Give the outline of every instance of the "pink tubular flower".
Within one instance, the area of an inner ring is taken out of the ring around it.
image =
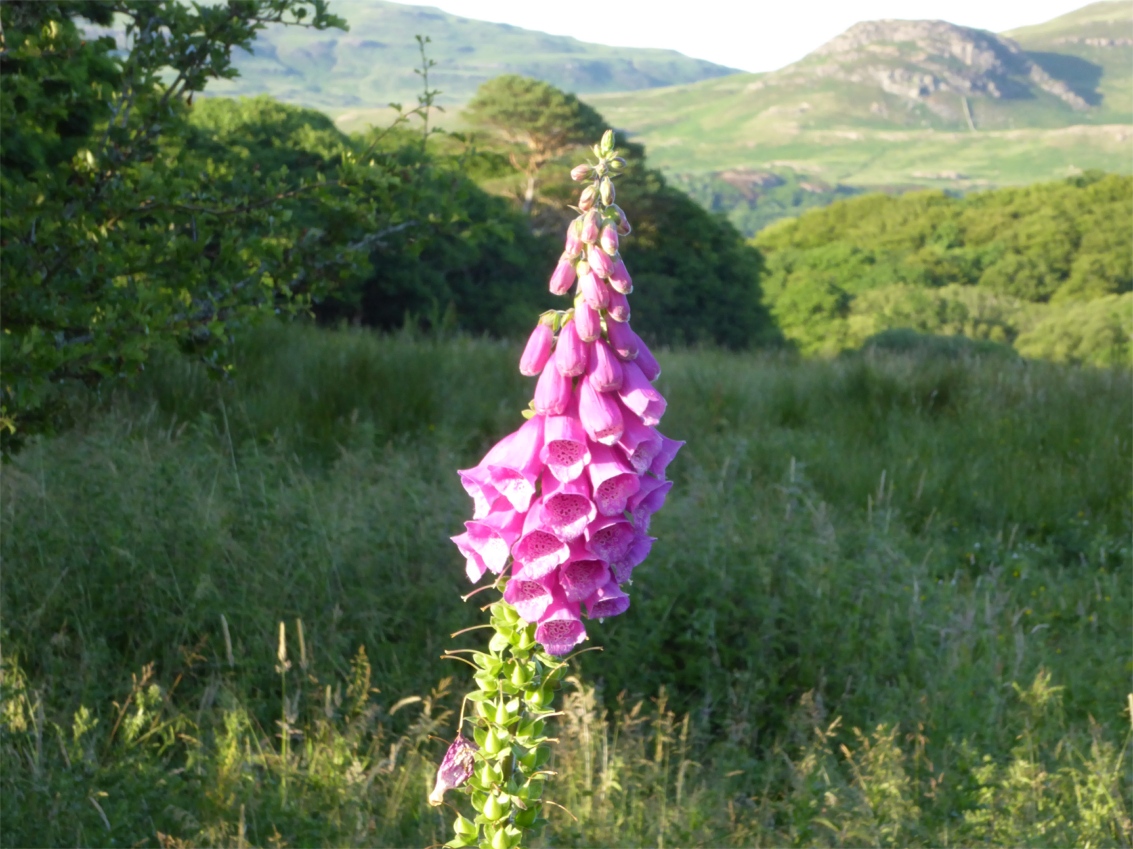
[[[606,224],[601,231],[599,239],[599,243],[603,251],[609,255],[614,256],[618,253],[619,243],[618,235],[614,224]]]
[[[557,578],[567,601],[581,601],[587,598],[600,586],[606,583],[610,577],[609,567],[604,561],[597,559],[583,546],[572,546],[570,560],[560,568]]]
[[[603,340],[598,339],[593,345],[590,355],[587,371],[587,379],[592,387],[600,393],[616,391],[621,387],[623,376],[622,366],[608,346]]]
[[[640,416],[644,424],[651,426],[658,424],[665,411],[667,403],[659,391],[652,386],[635,362],[623,363],[623,381],[619,396],[628,409]]]
[[[624,559],[634,541],[635,533],[633,526],[626,519],[616,516],[611,517],[600,516],[588,526],[585,534],[588,550],[598,558],[609,563],[615,563]]]
[[[612,393],[597,392],[587,379],[579,382],[579,417],[588,436],[596,442],[606,445],[612,445],[620,438],[625,426],[620,408]]]
[[[592,245],[588,248],[587,255],[587,260],[593,272],[600,278],[604,278],[608,277],[614,265],[606,252],[596,245]]]
[[[630,498],[628,504],[633,517],[635,528],[640,532],[648,532],[651,516],[659,510],[663,505],[667,496],[673,485],[672,481],[663,481],[644,475],[641,480],[641,485],[637,493]]]
[[[628,609],[630,602],[629,597],[619,588],[617,580],[611,580],[598,588],[586,600],[587,614],[590,619],[601,619],[620,615]]]
[[[562,374],[553,359],[549,359],[544,367],[536,386],[534,397],[534,406],[537,413],[549,415],[561,415],[567,407],[570,401],[572,392],[572,383],[571,378]]]
[[[652,427],[644,425],[635,415],[624,416],[624,430],[618,445],[625,453],[627,459],[637,474],[642,474],[648,470],[663,447],[663,437]]]
[[[558,263],[550,279],[549,288],[552,294],[563,295],[568,292],[575,281],[575,268],[569,257],[565,253]]]
[[[543,416],[535,416],[527,421],[518,430],[504,438],[493,447],[476,468],[460,472],[465,487],[477,503],[477,519],[487,514],[483,507],[485,503],[489,509],[497,497],[504,496],[518,512],[526,511],[535,492],[534,484],[542,465],[539,459],[543,440]]]
[[[622,259],[618,257],[613,262],[610,272],[608,276],[610,285],[614,290],[624,294],[630,294],[633,290],[632,280]]]
[[[639,491],[640,478],[622,457],[620,452],[602,445],[595,445],[592,449],[592,462],[587,466],[593,491],[593,499],[599,513],[604,516],[619,516],[625,512],[628,499]]]
[[[609,294],[608,316],[618,322],[629,322],[631,313],[629,303],[627,297],[623,294],[613,289]]]
[[[581,275],[579,279],[579,289],[585,303],[595,310],[607,308],[609,301],[609,291],[605,283],[595,275],[593,271]]]
[[[565,376],[571,377],[581,375],[587,370],[588,346],[579,338],[574,321],[568,321],[560,330],[555,351],[555,360],[558,370]]]
[[[466,571],[473,582],[478,581],[487,570],[499,575],[506,565],[512,546],[521,533],[524,521],[524,515],[509,509],[500,509],[479,520],[465,522],[466,532],[451,538],[466,559]]]
[[[475,743],[458,734],[446,753],[438,770],[434,787],[427,800],[432,807],[443,804],[444,793],[463,784],[471,777],[475,763],[474,753],[479,749]]]
[[[631,582],[633,569],[644,561],[649,555],[654,538],[642,533],[637,533],[626,548],[616,560],[610,562],[610,566],[618,583]]]
[[[571,481],[560,481],[549,470],[543,473],[541,482],[542,492],[543,514],[547,527],[555,533],[560,539],[568,542],[581,536],[588,525],[597,516],[597,508],[591,498],[591,487],[585,476],[580,476]]]
[[[504,600],[513,605],[521,617],[528,623],[537,622],[544,613],[552,600],[552,594],[546,583],[555,579],[549,577],[530,581],[512,577],[505,587]]]
[[[479,466],[472,469],[464,470],[458,470],[462,485],[474,502],[474,518],[479,519],[488,515],[494,503],[500,498],[500,494],[495,489],[490,482],[490,477],[486,469]],[[510,437],[514,437],[513,433]]]
[[[512,556],[516,564],[521,568],[517,571],[513,565],[513,576],[527,580],[537,580],[552,572],[569,557],[569,547],[550,528],[545,518],[541,503],[536,502],[525,518],[522,535],[512,547]]]
[[[519,367],[520,373],[526,376],[535,376],[541,372],[551,354],[552,345],[554,336],[552,328],[547,324],[541,321],[535,328],[531,334],[521,357]]]
[[[638,354],[638,345],[640,340],[627,323],[614,321],[606,323],[607,338],[611,347],[621,360],[626,361],[635,359]]]
[[[661,446],[651,464],[648,471],[661,480],[665,480],[666,469],[685,442],[670,439],[658,433],[661,439]]]
[[[580,603],[566,600],[561,589],[557,586],[552,590],[553,600],[540,619],[534,638],[552,655],[559,656],[566,654],[585,638],[585,628],[580,618]]]
[[[584,342],[593,342],[601,337],[602,330],[600,313],[589,304],[583,301],[574,309],[573,322],[580,339]]]
[[[545,421],[544,442],[540,459],[558,480],[566,482],[578,478],[591,460],[586,433],[578,416],[576,403],[572,403],[562,416],[548,416]]]

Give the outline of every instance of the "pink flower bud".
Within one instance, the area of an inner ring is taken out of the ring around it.
[[[612,269],[613,264],[610,258],[605,251],[594,245],[592,245],[588,248],[587,255],[588,262],[593,272],[602,278],[608,277]]]
[[[603,251],[611,256],[618,254],[619,241],[615,226],[612,224],[607,224],[602,228],[599,239],[600,245]]]
[[[589,164],[581,164],[574,167],[570,172],[572,180],[576,182],[582,182],[587,178],[593,169]]]
[[[579,209],[585,212],[593,209],[598,196],[598,194],[594,186],[588,186],[582,191],[578,205]]]
[[[537,413],[559,416],[566,410],[572,396],[572,381],[570,377],[562,375],[552,357],[546,364],[537,383],[534,396],[534,406]]]
[[[654,426],[658,424],[665,411],[667,403],[663,396],[646,378],[636,363],[628,362],[623,365],[623,382],[618,394],[627,408],[638,415],[646,426]]]
[[[580,238],[583,243],[592,244],[597,240],[599,233],[599,226],[600,218],[598,214],[595,210],[591,210],[585,214],[580,231]]]
[[[579,338],[574,321],[569,321],[564,325],[559,334],[555,355],[556,366],[563,375],[569,377],[581,375],[586,371],[588,355],[588,345]]]
[[[577,258],[582,252],[581,240],[579,235],[581,231],[582,223],[582,217],[580,216],[573,220],[567,231],[565,243],[565,255],[572,259]]]
[[[579,415],[584,429],[593,441],[606,445],[612,445],[618,441],[624,431],[624,424],[620,406],[617,400],[617,396],[612,393],[600,393],[585,379],[579,383]]]
[[[583,300],[575,309],[573,322],[580,339],[584,342],[592,342],[600,338],[602,331],[600,313]]]
[[[603,281],[598,278],[592,271],[582,275],[579,279],[579,288],[584,301],[596,310],[607,308],[609,301],[609,290]]]
[[[607,212],[613,212],[618,216],[617,231],[620,236],[627,236],[633,231],[622,209],[615,204],[608,207]]]
[[[622,366],[608,345],[600,339],[594,342],[590,355],[587,370],[587,378],[593,388],[600,392],[612,392],[621,388],[623,377]]]
[[[620,359],[624,361],[631,361],[637,357],[640,340],[627,323],[612,321],[606,324],[607,338],[611,347]]]
[[[609,317],[618,322],[626,322],[630,320],[630,307],[627,297],[622,293],[615,291],[611,291],[609,295],[609,304],[607,311]]]
[[[633,284],[623,261],[619,256],[613,260],[611,270],[607,276],[610,282],[611,287],[624,294],[630,294],[633,290]]]
[[[649,381],[655,381],[661,372],[660,365],[652,353],[642,340],[638,336],[637,340],[638,356],[636,357],[635,362]]]
[[[550,356],[554,334],[551,327],[547,324],[540,322],[531,334],[521,357],[519,369],[521,374],[528,376],[535,376],[542,371]]]
[[[558,263],[550,279],[549,288],[551,292],[556,295],[563,295],[568,292],[574,283],[575,279],[575,269],[573,264],[568,257],[564,254]]]

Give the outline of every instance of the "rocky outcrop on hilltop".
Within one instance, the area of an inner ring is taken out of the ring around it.
[[[890,94],[921,101],[934,109],[933,96],[940,93],[997,98],[1029,97],[1032,86],[1055,96],[1077,111],[1089,109],[1088,103],[1064,82],[1053,77],[1029,59],[1019,45],[1010,39],[988,32],[939,21],[880,20],[859,23],[784,71],[796,69],[816,76],[877,85]]]

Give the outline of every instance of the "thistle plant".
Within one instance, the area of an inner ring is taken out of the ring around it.
[[[582,616],[599,620],[624,613],[631,603],[626,590],[655,540],[648,533],[651,516],[661,507],[672,485],[665,470],[683,444],[656,430],[667,403],[652,384],[661,372],[656,359],[629,324],[632,281],[619,252],[620,239],[630,234],[629,221],[615,202],[614,180],[627,164],[614,150],[611,130],[593,148],[595,161],[572,168],[572,179],[585,184],[549,287],[556,296],[576,290],[572,308],[542,313],[520,359],[520,373],[538,378],[525,423],[490,449],[478,466],[458,473],[474,504],[473,518],[453,540],[465,559],[468,578],[476,584],[490,574],[502,596],[486,606],[493,632],[487,652],[468,650],[477,689],[466,696],[458,733],[440,767],[429,803],[440,806],[446,791],[457,788],[470,795],[476,818],[457,817],[450,845],[511,849],[523,843],[525,833],[542,826],[542,794],[551,750],[545,726],[570,653],[588,637]],[[465,738],[465,722],[471,725],[472,739]]]

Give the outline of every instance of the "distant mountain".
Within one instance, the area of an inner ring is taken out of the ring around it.
[[[792,65],[771,73],[737,75],[668,88],[627,94],[597,94],[586,99],[616,125],[647,145],[651,162],[688,182],[687,174],[711,178],[716,191],[727,171],[794,171],[829,186],[878,187],[934,186],[955,189],[1016,184],[1061,177],[1092,168],[1128,173],[1133,167],[1133,4],[1122,1],[1093,5],[1042,25],[1013,32],[1019,39],[937,21],[876,21],[860,23]],[[746,212],[737,221],[764,219]]]
[[[735,69],[688,57],[671,50],[608,47],[506,25],[458,17],[430,7],[407,6],[376,0],[331,0],[330,10],[348,20],[350,32],[273,27],[262,32],[255,42],[253,55],[241,54],[234,63],[242,75],[235,80],[210,83],[208,92],[211,96],[269,94],[284,101],[332,111],[348,108],[380,109],[392,101],[415,106],[422,82],[413,70],[421,65],[415,35],[429,36],[428,54],[437,64],[429,73],[430,86],[442,92],[437,102],[449,106],[467,102],[481,82],[508,72],[539,78],[576,94],[637,90],[693,82],[735,73]]]
[[[1133,111],[1133,13],[1127,0],[1096,3],[1039,25],[1009,31],[1003,34],[1020,45],[1028,57],[1052,76],[1064,81],[1095,109],[1095,114],[1109,120],[1129,122]]]

